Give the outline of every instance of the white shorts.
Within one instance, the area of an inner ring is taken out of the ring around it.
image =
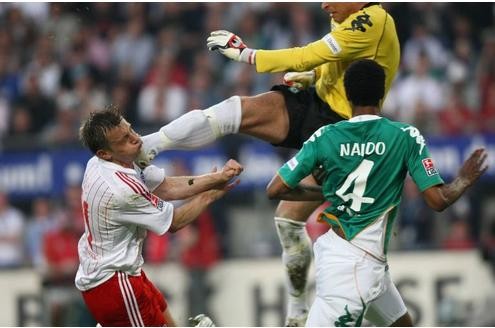
[[[393,283],[389,274],[387,264],[376,259],[367,253],[343,239],[331,230],[319,237],[314,246],[316,273],[316,298],[310,310],[306,324],[307,327],[322,326],[360,326],[364,317],[373,324],[379,326],[389,326],[405,314],[407,309],[397,289]]]

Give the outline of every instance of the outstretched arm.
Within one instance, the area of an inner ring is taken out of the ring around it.
[[[167,177],[153,192],[155,194],[163,200],[176,200],[188,198],[202,192],[212,189],[223,189],[234,178],[240,175],[244,168],[239,163],[232,159],[231,158],[224,166],[221,171],[211,173],[198,176]]]
[[[487,155],[486,151],[483,149],[476,149],[464,163],[457,176],[451,183],[442,185],[437,185],[429,188],[423,191],[423,196],[429,207],[437,211],[442,211],[455,202],[468,188],[475,183],[482,174],[486,171],[488,167],[485,162]]]
[[[210,204],[224,196],[225,194],[239,184],[239,180],[237,180],[232,183],[227,184],[221,189],[215,189],[203,192],[197,195],[192,198],[186,203],[179,207],[174,209],[173,218],[169,231],[173,233],[181,229],[195,220]]]
[[[321,187],[316,185],[311,185],[300,183],[294,188],[291,188],[286,185],[277,173],[272,179],[267,187],[267,194],[270,199],[276,199],[294,201],[317,201],[324,200]]]

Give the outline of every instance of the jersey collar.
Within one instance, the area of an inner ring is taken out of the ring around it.
[[[98,160],[99,164],[106,168],[116,171],[118,171],[130,174],[136,174],[136,172],[135,170],[130,168],[126,168],[122,166],[115,163],[98,158]]]
[[[381,119],[382,117],[375,115],[366,114],[364,115],[360,115],[353,117],[348,120],[350,122],[361,122],[374,120]]]

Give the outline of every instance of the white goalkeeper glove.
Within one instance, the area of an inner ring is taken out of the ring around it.
[[[224,30],[218,30],[210,33],[210,35],[207,40],[207,46],[210,51],[217,51],[229,58],[233,60],[247,63],[254,64],[255,60],[255,56],[256,50],[248,48],[243,42],[240,37],[228,31]]]
[[[300,90],[304,89],[308,89],[307,88],[315,83],[315,72],[316,71],[312,70],[311,71],[299,72],[289,72],[285,74],[283,79],[283,83],[288,86],[293,87]]]

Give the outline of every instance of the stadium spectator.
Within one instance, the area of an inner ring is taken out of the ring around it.
[[[22,93],[18,101],[23,107],[27,109],[33,122],[33,132],[40,133],[45,127],[53,122],[55,115],[55,105],[54,98],[46,97],[41,91],[39,75],[34,72],[30,72],[25,75],[22,84]]]
[[[397,81],[393,87],[384,105],[384,112],[400,121],[417,125],[419,129],[435,132],[436,126],[435,118],[437,113],[444,105],[444,99],[443,95],[444,89],[441,83],[433,77],[430,72],[430,65],[428,57],[425,53],[420,53],[413,70],[411,74]]]
[[[155,65],[150,74],[150,83],[142,89],[138,97],[138,114],[141,124],[147,126],[154,126],[162,122],[169,122],[185,113],[187,102],[187,95],[185,87],[173,80],[179,74],[178,70],[174,64],[174,57],[171,53],[165,52],[156,57],[155,61]]]
[[[129,19],[125,24],[122,31],[119,32],[112,44],[111,58],[115,69],[119,78],[123,77],[127,80],[137,83],[143,79],[153,58],[154,46],[152,37],[146,31],[144,17],[140,16],[136,16]]]
[[[79,115],[78,107],[76,107],[76,100],[68,95],[61,95],[54,120],[47,126],[43,130],[41,134],[41,138],[44,144],[60,147],[75,143],[77,140],[77,130],[74,128],[78,121]]]
[[[426,205],[420,192],[414,182],[410,178],[406,178],[404,183],[403,196],[398,216],[398,223],[400,227],[400,233],[399,237],[401,249],[427,249],[433,247],[435,243],[435,229],[431,228],[435,226],[435,218],[434,214]]]
[[[56,224],[54,213],[50,200],[46,198],[38,198],[33,201],[33,207],[32,211],[33,213],[26,226],[25,237],[24,239],[26,244],[27,256],[30,263],[34,268],[41,272],[45,264],[43,252],[43,241],[46,234],[55,228]]]
[[[31,149],[36,142],[34,141],[35,133],[34,128],[35,130],[33,119],[28,111],[22,104],[18,103],[13,106],[10,120],[8,133],[5,137],[4,142],[4,147],[7,149],[26,149],[27,144],[28,145],[27,149]]]
[[[402,54],[402,60],[406,70],[411,72],[416,71],[420,62],[424,61],[423,57],[426,57],[431,66],[432,70],[439,73],[443,73],[448,59],[447,53],[439,39],[432,34],[428,29],[424,22],[418,21],[420,22],[415,23],[412,29],[412,36],[404,43],[404,50]]]
[[[188,315],[192,317],[198,313],[207,313],[211,316],[211,311],[209,307],[209,297],[212,291],[208,281],[208,273],[218,262],[221,258],[220,247],[220,242],[215,228],[213,214],[209,209],[200,214],[197,220],[192,224],[180,231],[178,235],[179,247],[181,251],[180,259],[183,266],[188,271],[188,280],[189,284],[187,290]]]
[[[438,112],[438,118],[436,121],[439,125],[439,134],[445,136],[452,136],[471,135],[478,131],[477,113],[465,103],[465,87],[463,83],[451,84],[451,93],[450,91],[446,102],[446,106]]]
[[[55,220],[57,224],[55,228],[45,234],[42,243],[42,248],[45,265],[43,266],[42,275],[43,324],[49,326],[76,326],[81,324],[78,321],[79,315],[73,312],[74,310],[83,311],[81,306],[82,300],[81,296],[73,286],[74,280],[79,264],[77,249],[78,241],[80,233],[76,226],[76,220],[72,216],[71,211],[64,207],[57,212]]]
[[[35,49],[35,53],[31,61],[27,64],[25,76],[35,75],[37,78],[41,94],[45,97],[55,97],[60,87],[60,80],[62,72],[62,68],[60,64],[56,59],[53,47],[53,40],[47,36],[42,36],[38,39],[38,43]]]
[[[25,225],[24,216],[21,212],[10,204],[7,193],[0,191],[0,268],[17,268],[23,265],[25,260],[23,250],[23,240]]]
[[[458,218],[451,221],[453,221],[449,226],[449,231],[447,236],[442,242],[442,248],[449,250],[465,250],[475,248],[476,244],[471,237],[469,225],[466,219],[462,218]]]

